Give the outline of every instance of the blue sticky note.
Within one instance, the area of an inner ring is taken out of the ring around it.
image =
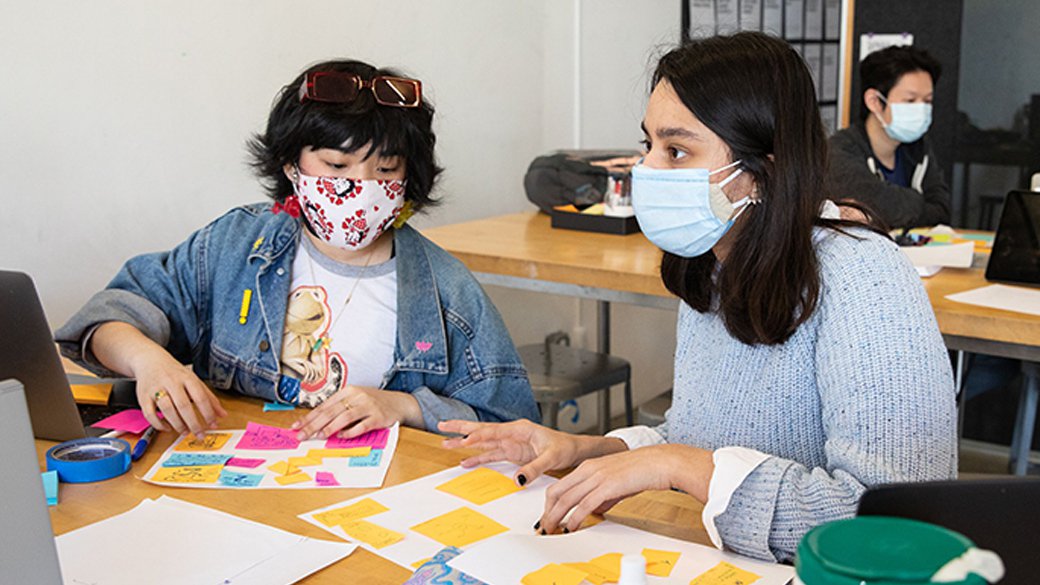
[[[225,468],[221,472],[219,479],[219,483],[226,486],[237,487],[253,487],[259,485],[263,477],[263,474],[255,474],[232,471]]]
[[[272,402],[265,402],[263,409],[264,412],[277,411],[290,411],[295,409],[295,406],[291,404],[278,403]]]
[[[47,502],[49,506],[55,506],[58,502],[58,476],[57,471],[53,470],[41,474]]]
[[[381,460],[382,450],[377,449],[373,449],[368,456],[362,457],[353,457],[349,458],[349,467],[359,467],[378,466]]]
[[[169,467],[202,466],[211,465],[223,465],[233,456],[229,454],[187,453],[173,453],[170,457],[163,462],[162,467]]]

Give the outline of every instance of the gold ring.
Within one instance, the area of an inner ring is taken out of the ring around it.
[[[154,394],[154,402],[158,403],[157,402],[168,395],[167,391],[163,389],[163,390],[156,391]]]

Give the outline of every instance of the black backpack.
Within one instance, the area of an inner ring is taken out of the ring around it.
[[[580,209],[603,201],[611,171],[604,167],[590,164],[591,162],[640,155],[637,151],[574,150],[560,151],[535,158],[530,165],[524,177],[524,186],[528,199],[546,213],[550,213],[553,207],[572,204]]]

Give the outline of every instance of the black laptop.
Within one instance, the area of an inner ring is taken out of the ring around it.
[[[1007,193],[992,250],[985,274],[986,280],[1034,286],[1040,286],[1040,192],[1016,190]]]
[[[76,405],[33,281],[25,273],[0,270],[0,380],[15,379],[23,384],[31,418],[33,433],[36,438],[61,441],[103,434],[106,430],[93,428],[88,425],[127,408],[136,407],[136,394],[132,380],[114,383],[107,405]]]
[[[1034,584],[1040,581],[1040,478],[1009,477],[1003,478],[884,485],[868,489],[860,501],[858,514],[893,516],[914,519],[939,525],[961,533],[983,549],[995,551],[1003,560],[1007,572],[1000,585]]]

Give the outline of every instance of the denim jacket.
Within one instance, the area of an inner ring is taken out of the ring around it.
[[[136,256],[127,262],[105,290],[98,293],[55,334],[63,354],[102,375],[111,375],[88,350],[90,336],[97,326],[110,320],[132,324],[182,362],[191,364],[195,373],[215,389],[228,390],[277,402],[281,348],[294,254],[301,234],[301,222],[285,214],[272,214],[270,203],[237,207],[193,234],[171,251]],[[523,365],[499,314],[466,267],[409,226],[394,230],[398,286],[397,330],[393,364],[383,377],[381,389],[411,392],[420,405],[427,430],[435,431],[437,422],[451,418],[488,421],[506,421],[521,418],[540,419]],[[252,290],[248,306],[243,309],[244,290]]]

